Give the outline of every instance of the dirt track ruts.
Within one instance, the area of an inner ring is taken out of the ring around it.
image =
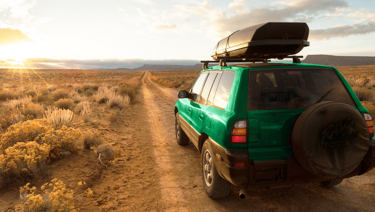
[[[273,189],[269,189],[262,187],[254,187],[247,189],[247,197],[243,200],[238,197],[238,188],[233,187],[228,198],[217,200],[213,200],[207,197],[203,188],[200,164],[200,154],[191,143],[189,145],[182,147],[177,144],[175,140],[174,129],[174,105],[177,99],[177,90],[163,87],[151,81],[151,72],[146,72],[142,80],[141,92],[143,96],[143,102],[144,112],[148,114],[151,137],[152,137],[153,152],[157,164],[155,168],[158,172],[161,195],[157,209],[172,211],[375,211],[375,169],[364,175],[344,180],[344,182],[332,189],[325,189],[316,184],[297,185],[292,188]],[[150,211],[154,208],[148,208]]]

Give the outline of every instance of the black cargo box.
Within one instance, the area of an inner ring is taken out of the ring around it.
[[[288,56],[300,52],[305,46],[309,46],[308,37],[309,31],[308,24],[304,23],[272,22],[270,22],[249,27],[235,32],[229,36],[221,40],[216,46],[211,56],[214,60],[218,61],[221,59],[226,57],[226,61],[262,61],[271,58],[277,58],[282,59]]]

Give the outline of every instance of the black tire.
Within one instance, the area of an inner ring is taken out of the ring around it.
[[[321,186],[325,188],[331,188],[339,184],[344,180],[342,179],[334,179],[336,180],[326,181],[321,182]]]
[[[329,101],[316,104],[308,108],[300,115],[295,124],[292,133],[292,146],[294,155],[299,163],[307,170],[317,176],[324,177],[336,177],[340,178],[350,173],[358,167],[368,151],[369,147],[369,135],[367,125],[362,115],[353,107],[347,104],[336,102],[327,102]]]
[[[202,171],[202,176],[204,188],[208,196],[213,199],[223,198],[228,196],[231,188],[231,183],[221,177],[218,173],[215,167],[214,161],[212,157],[210,157],[211,161],[211,162],[207,163],[207,153],[211,156],[212,156],[212,152],[210,147],[209,142],[206,141],[203,146],[202,149],[201,157]],[[211,181],[209,183],[208,181],[207,174],[210,174]],[[210,167],[206,169],[207,164]],[[206,170],[209,169],[209,171]]]
[[[189,139],[185,133],[182,129],[180,124],[179,115],[180,114],[176,113],[175,124],[176,140],[179,145],[184,146],[188,144],[189,143]]]

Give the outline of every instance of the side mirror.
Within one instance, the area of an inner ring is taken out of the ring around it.
[[[178,98],[187,98],[188,96],[188,92],[184,90],[182,90],[178,92]]]

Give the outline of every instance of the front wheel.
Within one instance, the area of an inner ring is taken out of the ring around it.
[[[178,144],[182,146],[184,146],[188,144],[189,143],[189,139],[188,137],[182,129],[180,124],[179,113],[176,113],[175,124],[176,139]]]
[[[201,155],[202,163],[203,180],[204,188],[206,192],[209,197],[215,199],[219,198],[223,198],[229,195],[231,184],[220,176],[217,171],[213,160],[213,154],[210,150],[209,146],[209,142],[206,141],[203,146]]]

